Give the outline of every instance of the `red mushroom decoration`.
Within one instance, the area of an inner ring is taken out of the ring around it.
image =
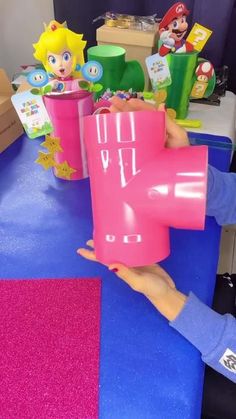
[[[207,82],[213,77],[214,73],[214,68],[212,64],[208,61],[207,61],[199,64],[196,70],[196,72],[197,80],[203,82]]]
[[[202,61],[197,67],[195,71],[195,74],[197,79],[194,84],[192,90],[190,94],[191,97],[197,99],[203,98],[208,87],[209,81],[213,78],[215,73],[213,65],[208,61]]]

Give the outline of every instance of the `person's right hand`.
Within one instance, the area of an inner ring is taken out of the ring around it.
[[[140,267],[130,268],[118,263],[113,264],[108,266],[109,270],[113,271],[120,278],[130,286],[133,290],[141,293],[147,297],[161,314],[170,321],[175,319],[182,309],[186,301],[186,296],[177,290],[174,282],[167,272],[158,265],[152,265]],[[86,244],[92,249],[81,248],[77,250],[78,254],[87,259],[95,262],[99,262],[96,257],[95,253],[93,240],[89,240]]]
[[[109,266],[108,265],[108,269],[116,273],[116,275],[128,284],[132,289],[145,295],[146,297],[151,299],[164,298],[167,293],[169,288],[175,289],[174,282],[167,272],[158,265],[155,264],[147,266],[133,268],[129,268],[121,264],[116,263]],[[77,253],[87,259],[95,262],[99,262],[96,258],[93,240],[89,240],[86,244],[91,249],[82,248],[78,249]]]
[[[160,104],[157,108],[149,103],[145,102],[140,99],[131,99],[127,101],[121,99],[115,96],[111,100],[112,104],[110,108],[111,112],[120,112],[139,111],[143,111],[147,110],[152,111],[165,111],[165,104]],[[166,140],[166,147],[173,148],[177,148],[182,147],[190,145],[189,144],[187,133],[183,128],[179,126],[169,117],[166,112],[166,131],[167,135]]]

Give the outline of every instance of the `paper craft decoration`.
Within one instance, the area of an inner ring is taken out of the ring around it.
[[[95,93],[101,91],[103,88],[103,86],[97,82],[102,78],[103,74],[103,68],[101,64],[97,61],[92,60],[87,62],[81,67],[81,71],[83,78],[84,76],[84,80],[79,81],[79,86],[83,89]]]
[[[27,134],[29,138],[33,139],[34,138],[51,133],[53,131],[53,127],[50,119],[44,104],[41,96],[33,95],[30,91],[26,91],[21,93],[17,93],[13,95],[11,99],[14,107]]]
[[[149,76],[149,77],[151,81],[153,91],[155,92],[159,89],[165,88],[171,84],[171,76],[168,64],[166,57],[159,56],[161,55],[157,53],[153,55],[146,58],[146,60],[145,60]]]
[[[98,419],[99,371],[100,310],[100,279],[77,279],[0,280],[0,341],[1,348],[0,367],[1,375],[0,398],[0,417],[5,419],[16,418],[22,419],[37,418],[53,418],[57,419],[72,418],[82,419],[87,418]]]
[[[213,32],[209,29],[197,23],[195,23],[191,31],[188,36],[186,41],[190,43],[194,46],[194,50],[197,50],[199,53],[203,49],[206,43],[209,39],[212,33]]]
[[[49,168],[55,167],[56,163],[54,158],[53,153],[47,153],[39,151],[39,157],[37,158],[35,162],[39,164],[46,170],[51,169]]]
[[[214,68],[212,64],[208,61],[204,61],[200,63],[196,69],[195,74],[197,79],[194,84],[190,95],[193,98],[199,99],[204,97],[206,91],[208,87],[209,82],[215,75]]]
[[[170,8],[164,16],[159,25],[160,40],[159,55],[164,56],[171,52],[180,53],[192,52],[194,48],[192,44],[187,40],[184,39],[187,32],[188,27],[187,18],[190,12],[187,8],[185,4],[181,2],[177,2]]]
[[[61,140],[59,138],[47,135],[44,142],[40,145],[45,148],[49,151],[47,152],[38,151],[39,157],[34,161],[42,166],[46,170],[53,168],[55,169],[58,177],[68,180],[71,180],[72,173],[76,173],[76,169],[71,167],[66,160],[58,164],[55,158],[55,153],[62,152],[64,151],[60,144]]]
[[[35,70],[40,65],[22,65],[13,77],[12,84],[18,86],[27,82],[27,78],[29,73]]]
[[[74,91],[79,90],[78,82],[77,78],[81,78],[81,73],[77,71],[77,67],[80,68],[84,63],[84,56],[83,51],[86,45],[86,41],[83,40],[83,35],[74,32],[65,27],[65,24],[52,20],[47,27],[45,24],[45,30],[41,35],[37,43],[33,44],[35,50],[34,57],[42,63],[46,70],[49,76],[51,85],[54,91],[58,89],[58,82],[60,87],[58,91],[60,92],[63,85],[63,90],[70,91]]]

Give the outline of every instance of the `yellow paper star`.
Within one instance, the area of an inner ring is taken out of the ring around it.
[[[41,142],[41,146],[42,146],[49,150],[48,151],[53,153],[56,152],[63,151],[62,147],[60,145],[60,138],[56,137],[53,137],[49,135],[46,135],[45,140],[42,144]]]
[[[66,160],[65,162],[56,165],[56,175],[61,178],[66,178],[64,179],[70,180],[71,178],[71,174],[75,172],[76,172],[76,170],[69,166]]]
[[[48,169],[55,166],[56,164],[54,157],[52,153],[46,153],[39,151],[39,156],[36,161],[34,162],[40,164],[45,170],[49,170]]]

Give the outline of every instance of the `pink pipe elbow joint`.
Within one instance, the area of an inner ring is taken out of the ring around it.
[[[84,130],[90,176],[93,212],[95,252],[98,260],[106,264],[117,262],[130,266],[141,266],[151,264],[162,260],[170,254],[169,227],[189,229],[204,229],[207,179],[208,150],[206,146],[185,147],[176,149],[165,149],[165,112],[142,111],[138,112],[114,113],[89,116],[84,118]]]

